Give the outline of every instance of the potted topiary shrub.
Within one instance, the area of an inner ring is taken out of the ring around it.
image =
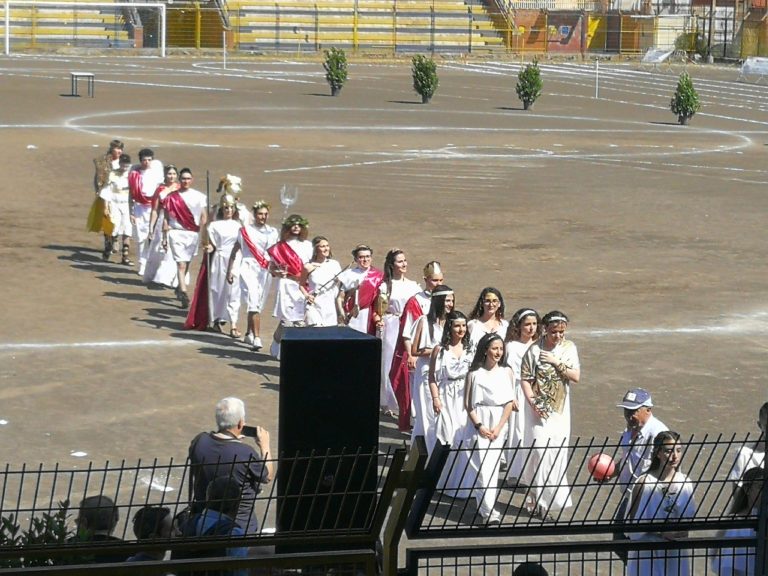
[[[529,109],[541,94],[543,84],[541,78],[540,70],[538,66],[538,61],[534,60],[533,62],[526,65],[518,74],[518,81],[516,87],[516,92],[518,97],[521,101],[525,110]]]
[[[336,96],[339,94],[348,77],[347,64],[346,56],[344,50],[333,47],[324,51],[325,59],[323,65],[326,72],[326,79],[331,89],[331,95]]]
[[[670,102],[670,108],[672,112],[678,116],[678,122],[682,125],[687,125],[689,120],[700,108],[700,104],[699,97],[687,72],[682,72],[679,78],[675,93]]]
[[[422,103],[425,104],[429,103],[439,84],[435,61],[423,55],[415,55],[412,59],[412,66],[413,88],[422,98]]]

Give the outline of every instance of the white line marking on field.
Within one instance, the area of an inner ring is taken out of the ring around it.
[[[662,336],[695,335],[714,336],[740,334],[760,335],[768,333],[768,312],[761,312],[751,314],[741,314],[722,319],[722,321],[708,325],[680,327],[633,328],[611,329],[573,330],[572,333],[592,337],[625,336]]]
[[[337,168],[342,168],[377,165],[407,162],[421,159],[421,157],[411,157],[409,158],[403,158],[392,160],[376,160],[348,163],[311,166],[304,166],[288,168],[268,170],[264,170],[264,173],[278,173],[291,172],[306,171],[326,169]]]
[[[130,85],[139,87],[168,88],[192,90],[215,91],[225,91],[230,92],[231,88],[225,88],[209,87],[189,85],[165,84],[141,82],[135,82],[111,80],[95,80],[99,83],[110,84]]]
[[[581,335],[586,335],[594,337],[619,336],[663,336],[696,334],[711,335],[732,334],[738,332],[736,328],[728,326],[714,326],[710,327],[669,328],[627,329],[599,329],[577,332]],[[768,327],[754,327],[750,330],[738,329],[740,333],[762,334],[768,332]]]
[[[0,351],[10,351],[59,349],[78,348],[99,348],[122,347],[146,347],[169,346],[184,346],[194,343],[186,340],[139,340],[137,341],[116,341],[94,342],[56,343],[4,343],[0,344]]]

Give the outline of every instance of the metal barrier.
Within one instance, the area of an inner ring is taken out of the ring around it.
[[[125,558],[139,551],[213,550],[211,558],[120,564],[121,571],[134,574],[163,573],[183,568],[286,567],[328,566],[343,574],[362,569],[367,573],[375,573],[377,543],[395,490],[402,482],[405,449],[371,454],[355,452],[280,459],[277,463],[277,477],[255,497],[254,511],[263,529],[256,534],[199,538],[166,538],[137,542],[128,530],[135,513],[146,505],[165,506],[174,515],[191,505],[187,486],[190,475],[189,463],[151,463],[90,465],[84,470],[22,466],[16,469],[7,464],[0,479],[2,502],[0,528],[0,574],[23,566],[26,574],[40,571],[63,573],[114,573],[116,565],[96,564],[78,566],[79,562],[94,555]],[[109,497],[116,505],[118,519],[113,534],[116,540],[96,542],[75,536],[73,514],[82,498],[96,495]],[[270,552],[242,558],[224,558],[219,551],[228,547],[252,547]],[[355,469],[372,469],[375,476],[372,484],[358,474]],[[290,490],[296,470],[303,471],[299,491]],[[287,493],[277,494],[282,475],[288,476]],[[301,507],[307,501],[316,513]],[[304,512],[298,518],[290,513],[299,509]]]
[[[768,558],[765,527],[768,523],[768,480],[762,480],[762,494],[757,516],[733,516],[730,511],[735,483],[728,478],[741,447],[756,445],[756,437],[718,436],[692,437],[683,443],[685,451],[680,468],[690,480],[695,508],[692,514],[675,519],[634,521],[618,517],[617,512],[622,498],[632,486],[615,481],[597,482],[588,471],[589,458],[598,453],[609,454],[618,463],[621,449],[614,439],[576,439],[569,445],[551,444],[483,452],[472,445],[459,448],[436,446],[427,467],[426,482],[414,501],[406,526],[409,540],[439,539],[442,545],[433,547],[415,547],[407,551],[408,572],[412,574],[457,574],[473,566],[482,567],[483,574],[510,573],[510,569],[530,555],[546,563],[563,563],[554,573],[595,574],[623,573],[623,566],[611,558],[610,552],[665,549],[690,552],[698,568],[690,574],[704,574],[706,565],[723,554],[712,549],[742,550],[731,554],[748,555],[758,568],[753,574],[763,574]],[[507,470],[500,473],[495,508],[499,514],[498,525],[479,515],[477,501],[489,488],[477,484],[477,471],[488,459],[499,462],[506,458]],[[688,531],[689,538],[665,542],[610,541],[615,533],[667,532]],[[572,505],[553,511],[545,517],[538,517],[529,512],[554,489],[565,489]],[[753,531],[753,536],[741,540],[723,535],[725,530]],[[524,471],[524,477],[535,481],[519,481],[508,476],[513,464]],[[546,463],[559,460],[565,467],[548,469]],[[757,446],[766,449],[764,438]],[[445,542],[452,539],[462,547]],[[478,537],[471,545],[467,538]]]
[[[322,470],[321,474],[306,473],[298,493],[277,494],[277,480],[256,496],[255,509],[262,525],[278,528],[244,536],[129,540],[129,522],[137,510],[147,504],[163,505],[175,512],[190,504],[185,488],[190,474],[186,462],[121,464],[75,470],[5,466],[0,486],[0,575],[24,567],[25,573],[92,574],[151,574],[204,568],[303,569],[313,573],[356,574],[397,574],[402,534],[408,535],[405,553],[408,574],[469,574],[482,567],[482,574],[508,574],[520,562],[537,562],[558,574],[623,574],[619,553],[641,558],[645,552],[686,558],[694,574],[705,574],[713,562],[740,559],[756,564],[755,574],[764,574],[768,555],[768,482],[764,478],[757,516],[730,514],[734,483],[727,478],[742,445],[765,449],[765,437],[757,445],[755,437],[718,436],[687,439],[680,469],[689,477],[696,511],[675,519],[632,521],[615,516],[620,500],[629,487],[614,480],[599,483],[589,476],[588,461],[596,452],[618,457],[620,448],[614,440],[574,438],[570,445],[543,445],[482,452],[470,443],[460,449],[437,445],[428,461],[423,437],[414,438],[408,456],[403,448],[379,454],[320,454],[300,459],[280,458],[277,474],[289,475],[298,470]],[[107,495],[116,502],[121,516],[114,535],[125,541],[94,542],[72,540],[72,506],[86,495]],[[210,549],[219,551],[228,547],[251,548],[262,553],[239,558],[221,556],[137,563],[71,565],[74,560],[96,554],[120,554],[123,558],[140,551]],[[446,478],[469,478],[481,459],[506,459],[506,469],[498,476],[498,487],[465,483],[463,495]],[[566,489],[572,506],[535,518],[526,508],[526,499],[537,498],[544,488]],[[354,472],[329,483],[325,472],[371,466],[377,471],[374,489],[348,482]],[[498,525],[478,517],[475,497],[490,488],[499,490],[494,507],[499,513]],[[612,540],[615,533],[664,532],[687,531],[689,537],[664,541]],[[310,509],[323,510],[319,520],[310,512],[281,522],[281,510],[292,509],[290,500],[309,503]],[[542,468],[545,457],[560,458],[563,468],[555,475]],[[518,466],[531,481],[513,482],[509,470]],[[362,515],[347,512],[351,509],[364,511]]]

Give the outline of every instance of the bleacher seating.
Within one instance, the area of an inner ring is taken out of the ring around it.
[[[461,0],[321,0],[314,2],[303,0],[243,0],[239,2],[229,2],[230,16],[237,40],[237,48],[246,51],[277,51],[320,50],[332,46],[348,49],[386,49],[392,51],[456,51],[504,49],[503,37],[496,29],[484,6],[476,4],[470,6]]]
[[[118,8],[111,9],[100,6],[87,7],[86,0],[78,0],[78,6],[63,2],[58,5],[40,5],[10,6],[10,38],[14,47],[21,48],[63,44],[81,47],[124,47],[132,45],[127,29],[123,22],[122,11]]]

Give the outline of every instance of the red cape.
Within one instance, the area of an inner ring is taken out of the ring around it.
[[[404,327],[408,318],[414,321],[424,314],[417,299],[413,296],[407,301],[403,312],[400,317],[398,336],[392,363],[389,373],[390,380],[398,403],[399,411],[399,420],[398,424],[401,431],[407,431],[411,429],[410,420],[411,392],[410,387],[410,371],[408,367],[407,357],[403,336]]]
[[[151,204],[152,200],[152,197],[147,198],[142,191],[142,186],[143,176],[141,171],[137,169],[129,171],[128,180],[130,193],[134,202],[139,204],[146,205]]]
[[[301,276],[304,264],[299,256],[290,246],[286,241],[279,241],[267,250],[268,254],[277,265],[285,268],[288,274],[297,277]]]
[[[208,253],[202,260],[202,263],[197,277],[194,294],[192,299],[185,323],[183,327],[186,330],[196,330],[203,331],[207,329],[209,325],[209,318],[210,314],[209,309],[207,267],[208,261]]]

